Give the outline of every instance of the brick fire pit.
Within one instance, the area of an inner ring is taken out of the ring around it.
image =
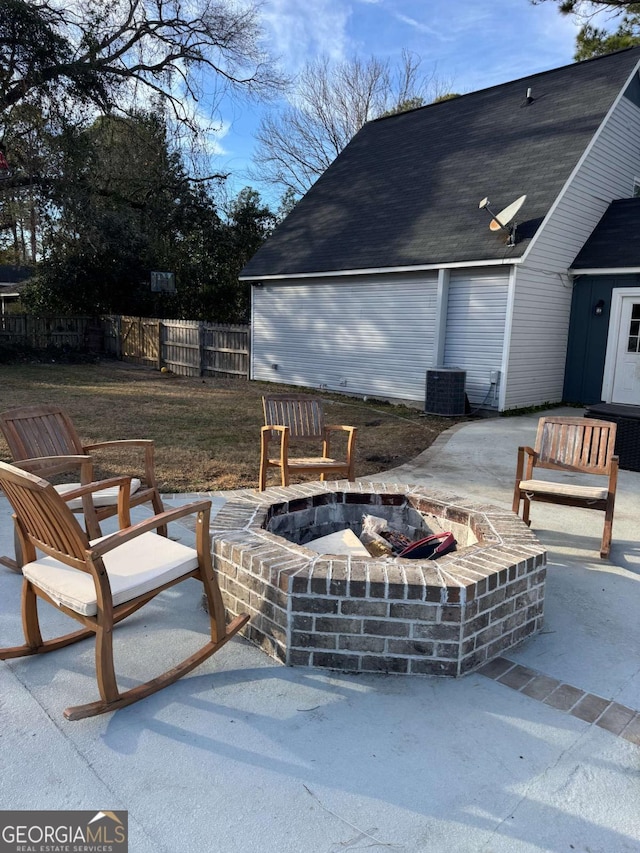
[[[252,614],[244,633],[247,638],[287,665],[315,666],[348,671],[458,676],[474,670],[542,628],[546,553],[527,526],[511,512],[458,497],[400,485],[345,481],[276,488],[226,504],[212,522],[214,563],[227,608],[234,615],[242,611]],[[443,529],[452,530],[458,542],[458,550],[435,561],[320,555],[305,547],[304,543],[348,526],[359,534],[364,513],[383,516],[415,537]]]

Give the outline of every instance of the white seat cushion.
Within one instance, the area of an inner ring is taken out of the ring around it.
[[[149,531],[106,554],[103,559],[110,581],[114,606],[131,600],[199,567],[196,550]],[[90,574],[69,567],[49,556],[22,566],[23,575],[44,592],[55,602],[66,606],[78,613],[89,616],[97,614],[97,603],[94,581]]]
[[[522,480],[519,485],[521,491],[536,494],[573,497],[587,501],[606,500],[608,493],[607,488],[602,488],[536,480]]]
[[[119,487],[116,486],[95,492],[92,495],[94,506],[98,507],[113,506],[117,506]],[[71,491],[80,487],[81,483],[75,483],[71,484],[62,484],[54,487],[59,494],[64,495]],[[67,506],[72,510],[82,510],[82,498],[76,498],[67,502]],[[132,495],[141,487],[141,481],[136,478],[131,478],[130,493]]]

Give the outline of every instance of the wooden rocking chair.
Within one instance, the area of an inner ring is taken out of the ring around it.
[[[291,474],[314,474],[324,481],[327,475],[344,477],[354,481],[356,427],[350,426],[325,424],[322,402],[319,398],[309,396],[284,394],[263,396],[265,424],[261,432],[261,456],[259,488],[262,492],[266,487],[267,471],[271,466],[281,470],[281,486],[289,486]],[[289,445],[292,440],[316,447],[322,442],[322,455],[295,457],[289,456]],[[347,432],[346,459],[332,458],[330,446],[332,433]],[[270,444],[273,439],[278,439],[278,455],[270,455]]]
[[[605,513],[604,528],[601,543],[600,556],[605,559],[610,553],[618,468],[618,457],[613,454],[617,428],[615,423],[583,418],[544,417],[539,420],[535,448],[519,447],[512,510],[518,514],[521,500],[523,504],[523,520],[529,525],[530,504],[532,500],[599,510]],[[536,468],[603,476],[607,478],[607,485],[598,486],[582,485],[535,478]]]
[[[217,652],[249,620],[247,615],[239,615],[226,627],[224,603],[212,568],[209,532],[210,500],[199,501],[168,511],[130,527],[128,523],[129,478],[118,478],[82,486],[73,493],[79,496],[108,486],[118,490],[119,531],[91,543],[62,497],[47,481],[13,466],[0,462],[0,484],[13,508],[23,556],[22,618],[25,643],[19,646],[0,649],[0,660],[53,651],[95,634],[95,656],[99,701],[67,708],[63,714],[69,721],[116,710],[150,695],[171,684]],[[129,616],[164,590],[190,578],[197,578],[203,583],[210,621],[210,638],[198,651],[161,675],[121,693],[117,685],[112,646],[114,624]],[[37,610],[38,599],[42,599],[82,624],[83,629],[49,640],[42,639]],[[157,527],[196,513],[196,549],[190,548],[154,533]]]
[[[109,448],[144,451],[144,474],[131,480],[131,507],[150,502],[156,515],[163,512],[163,506],[156,482],[154,468],[154,445],[152,440],[143,439],[110,441],[88,444],[83,444],[68,414],[60,407],[53,404],[16,408],[0,413],[0,429],[4,435],[15,463],[46,479],[75,467],[81,467],[81,482],[55,486],[57,491],[64,493],[75,490],[81,485],[93,481],[92,451]],[[117,514],[117,489],[104,488],[83,499],[77,498],[67,505],[75,512],[84,513],[87,532],[92,539],[101,536],[99,521]],[[0,563],[14,570],[19,570],[18,562],[6,557],[0,557]],[[166,526],[162,525],[157,532],[166,537]]]

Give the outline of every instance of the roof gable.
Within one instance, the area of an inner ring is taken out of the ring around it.
[[[571,266],[573,270],[590,269],[607,269],[640,268],[640,198],[631,198],[613,201],[607,210]]]
[[[538,74],[366,124],[244,268],[242,275],[249,278],[347,270],[406,267],[513,258],[520,258],[640,59],[640,47]],[[489,232],[489,215],[477,209],[479,200],[488,195],[496,212],[524,193],[528,197],[518,216],[518,239],[515,247],[507,247],[505,232]],[[531,103],[526,98],[528,88],[532,93]]]

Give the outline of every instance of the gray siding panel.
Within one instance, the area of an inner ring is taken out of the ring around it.
[[[507,271],[476,272],[467,271],[450,275],[444,358],[444,366],[466,369],[466,393],[472,405],[484,404],[489,407],[498,407],[498,387],[491,387],[491,371],[501,371],[503,357],[509,276]]]
[[[437,282],[435,272],[408,276],[367,276],[304,280],[275,284],[269,283],[253,290],[252,378],[312,388],[323,388],[350,393],[419,401],[424,399],[426,369],[433,366],[433,355]]]

